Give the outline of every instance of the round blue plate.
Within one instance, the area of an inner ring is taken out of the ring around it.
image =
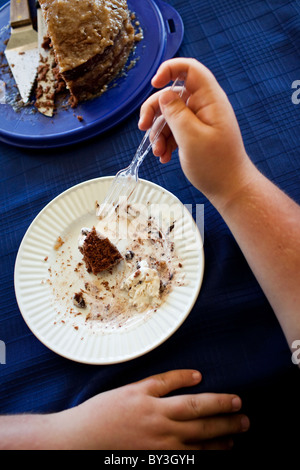
[[[111,87],[102,96],[81,104],[75,110],[68,107],[59,107],[52,119],[36,112],[34,106],[24,107],[16,111],[14,107],[9,104],[0,104],[0,140],[7,143],[17,146],[32,148],[44,148],[55,147],[73,144],[95,136],[108,130],[122,121],[141,105],[152,90],[151,79],[162,62],[174,56],[181,44],[183,38],[184,28],[181,18],[177,12],[169,5],[160,0],[128,0],[129,10],[136,13],[136,18],[140,23],[144,36],[143,40],[137,44],[135,51],[129,60],[136,60],[135,65],[123,76],[117,79]],[[9,2],[0,11],[0,47],[4,48],[3,41],[9,37]],[[83,120],[79,121],[78,116],[82,116]]]

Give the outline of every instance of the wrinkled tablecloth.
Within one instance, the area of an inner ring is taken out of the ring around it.
[[[18,248],[29,225],[47,203],[67,189],[86,180],[114,174],[129,163],[142,135],[137,126],[139,110],[105,134],[75,145],[51,150],[23,149],[0,142],[1,265],[0,339],[6,347],[6,363],[0,364],[0,413],[53,412],[71,407],[100,392],[158,373],[176,368],[197,368],[203,373],[203,381],[187,393],[207,391],[239,393],[243,400],[243,410],[250,417],[251,427],[248,433],[236,438],[236,450],[287,444],[292,447],[295,436],[294,425],[300,418],[299,394],[300,390],[299,369],[292,363],[291,353],[273,312],[227,226],[211,204],[185,179],[176,154],[169,164],[163,165],[149,155],[140,170],[140,177],[161,185],[174,194],[185,204],[204,204],[204,235],[205,271],[201,291],[194,307],[187,319],[174,335],[153,351],[138,358],[121,364],[94,366],[76,363],[59,356],[44,346],[31,332],[24,321],[17,305],[14,289],[14,267]],[[181,16],[185,27],[184,39],[177,55],[196,58],[210,68],[228,95],[237,116],[247,151],[258,168],[300,204],[300,109],[292,85],[300,76],[300,4],[295,0],[260,1],[256,0],[168,0]]]

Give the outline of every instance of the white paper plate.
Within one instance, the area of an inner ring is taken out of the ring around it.
[[[103,200],[112,181],[112,176],[87,181],[71,188],[57,197],[44,208],[31,224],[26,233],[19,248],[15,266],[15,289],[18,305],[25,321],[35,336],[51,350],[64,357],[78,362],[90,364],[113,364],[133,359],[150,351],[162,343],[176,331],[189,314],[198,296],[202,282],[204,269],[203,243],[198,229],[190,213],[178,200],[175,196],[159,186],[141,179],[134,195],[133,201],[155,204],[181,205],[180,220],[176,220],[176,229],[185,235],[175,238],[175,247],[182,262],[185,279],[184,285],[175,286],[165,301],[154,313],[143,320],[134,322],[112,331],[91,333],[77,330],[69,323],[56,322],[56,313],[53,307],[53,294],[48,284],[44,281],[49,274],[49,264],[44,260],[52,252],[57,237],[69,230],[78,231],[81,226],[92,226],[95,221],[95,202]]]

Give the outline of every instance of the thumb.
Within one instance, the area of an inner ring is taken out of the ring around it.
[[[191,110],[187,107],[185,103],[178,95],[178,94],[171,90],[167,90],[163,93],[162,93],[159,99],[159,103],[161,111],[169,127],[178,146],[181,147],[184,143],[187,137],[187,122],[189,127],[194,124],[199,126],[199,120]]]

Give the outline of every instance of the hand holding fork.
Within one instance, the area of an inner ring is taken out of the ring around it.
[[[134,191],[139,180],[138,173],[139,168],[146,156],[155,144],[166,124],[166,122],[159,110],[154,119],[152,126],[145,134],[138,148],[132,161],[128,167],[119,171],[115,177],[111,186],[104,200],[98,208],[96,214],[98,218],[102,219],[108,215],[117,205],[120,199],[124,200],[128,200]],[[180,97],[182,97],[185,90],[184,82],[181,78],[177,78],[173,83],[171,90],[177,92]]]

